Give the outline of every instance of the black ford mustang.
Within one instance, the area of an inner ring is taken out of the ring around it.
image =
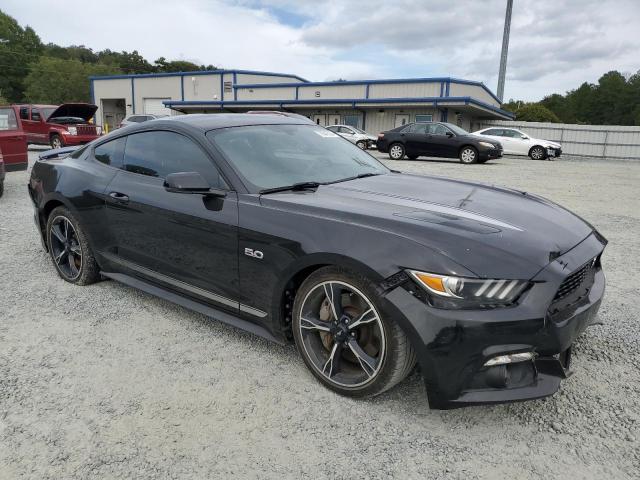
[[[106,276],[278,342],[294,341],[307,367],[324,385],[346,396],[376,396],[401,381],[418,364],[424,378],[431,408],[531,399],[554,393],[568,370],[572,342],[593,322],[606,286],[600,260],[606,241],[593,227],[564,208],[526,192],[436,177],[403,174],[390,170],[353,144],[305,119],[285,115],[220,114],[183,116],[126,127],[73,152],[44,154],[32,170],[29,189],[43,243],[62,279],[84,286]]]

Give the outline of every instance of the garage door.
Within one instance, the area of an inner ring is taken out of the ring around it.
[[[165,107],[162,102],[171,99],[169,98],[143,98],[143,104],[144,112],[142,112],[146,114],[161,115],[171,115],[171,110]]]

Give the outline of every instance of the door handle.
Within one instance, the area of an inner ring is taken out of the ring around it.
[[[110,197],[116,201],[116,202],[125,204],[129,202],[129,198],[127,195],[117,192],[111,192],[110,191],[109,196]]]

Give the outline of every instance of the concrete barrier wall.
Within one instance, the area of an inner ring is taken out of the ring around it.
[[[499,126],[515,128],[523,131],[533,137],[555,141],[562,144],[563,154],[577,156],[603,158],[632,159],[640,160],[640,127],[634,126],[586,125],[531,122],[482,120],[473,124],[472,131],[492,126]]]

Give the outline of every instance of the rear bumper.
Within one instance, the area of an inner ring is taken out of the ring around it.
[[[598,265],[589,292],[557,315],[550,313],[550,305],[560,285],[570,272],[602,252],[605,243],[592,234],[574,249],[552,262],[535,277],[533,287],[525,293],[516,306],[491,310],[446,310],[433,308],[412,293],[418,287],[411,284],[400,286],[388,292],[385,298],[391,315],[398,320],[412,341],[424,379],[431,408],[447,409],[470,405],[502,403],[545,397],[557,391],[561,382],[569,373],[566,358],[575,339],[590,325],[594,323],[605,289],[605,278],[602,270]],[[486,368],[485,363],[494,356],[533,351],[537,355],[536,360]]]

